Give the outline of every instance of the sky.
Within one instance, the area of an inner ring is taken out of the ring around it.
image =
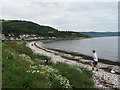
[[[13,1],[8,0],[10,1],[2,1],[1,5],[2,11],[0,15],[1,20],[2,19],[11,20],[25,20],[34,22],[39,24],[53,27],[61,31],[69,31],[84,32],[91,31],[100,32],[105,31],[103,32],[113,31],[111,32],[118,31],[118,2],[78,2],[73,1],[69,2],[60,2],[56,1],[52,2],[42,2],[34,0],[27,1],[11,0]]]

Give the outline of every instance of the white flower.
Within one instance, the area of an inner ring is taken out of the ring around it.
[[[39,70],[36,71],[39,72]]]
[[[29,72],[31,71],[27,71],[25,72]]]
[[[39,64],[38,66],[34,65],[35,66],[30,66],[31,70],[32,68],[31,72],[33,73],[37,72],[38,74],[40,71],[40,74],[44,74],[48,79],[51,78],[56,78],[60,83],[63,87],[64,88],[71,88],[72,87],[69,82],[69,80],[65,77],[64,77],[57,72],[59,72],[58,69],[56,69],[51,66],[45,65],[41,65]],[[51,82],[46,83],[50,86],[51,84]]]

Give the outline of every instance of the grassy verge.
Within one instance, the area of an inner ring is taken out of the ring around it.
[[[34,74],[25,72],[29,69],[30,69],[30,65],[34,65],[34,60],[37,59],[42,60],[49,59],[51,59],[46,56],[38,55],[33,54],[31,49],[26,47],[25,46],[26,42],[19,42],[13,41],[15,42],[7,42],[3,43],[2,53],[3,61],[3,65],[2,69],[3,71],[2,75],[3,77],[2,76],[3,82],[2,80],[3,86],[3,88],[30,88],[34,87],[39,88],[44,88],[42,87],[48,88],[46,84],[47,80],[43,75],[41,75],[38,73]],[[37,79],[38,78],[40,79]]]
[[[89,71],[83,68],[78,67],[69,65],[64,63],[50,64],[47,65],[41,62],[44,62],[47,58],[50,62],[51,59],[49,57],[41,55],[37,55],[33,53],[31,49],[25,46],[26,45],[26,41],[13,41],[9,42],[5,42],[1,44],[3,44],[2,50],[3,64],[2,72],[3,70],[2,77],[3,88],[93,88],[94,84],[92,80],[92,73]],[[37,62],[34,60],[38,59],[40,62]]]
[[[86,70],[86,69],[75,66],[70,65],[63,63],[59,63],[51,65],[55,68],[57,68],[62,75],[69,79],[71,85],[73,85],[73,88],[93,88],[94,84],[91,75],[92,77],[92,75],[91,71]]]

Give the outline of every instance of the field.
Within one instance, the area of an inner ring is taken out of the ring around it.
[[[31,49],[25,46],[27,42],[25,41],[8,41],[10,42],[5,42],[3,43],[2,52],[3,61],[2,64],[3,64],[2,71],[3,71],[2,76],[2,84],[3,88],[28,88],[26,89],[33,88],[93,88],[94,86],[94,84],[92,78],[92,72],[80,67],[70,65],[63,63],[56,63],[58,64],[51,63],[51,58],[47,57],[48,56],[38,55],[34,54]],[[1,43],[0,46],[2,46]],[[48,60],[48,62],[45,61]]]

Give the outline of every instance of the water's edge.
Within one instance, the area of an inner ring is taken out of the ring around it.
[[[74,52],[70,52],[63,50],[51,48],[49,48],[45,46],[45,48],[56,51],[61,53],[70,54],[73,56],[79,56],[83,58],[83,59],[92,60],[92,57],[87,55],[81,54]],[[105,59],[99,59],[99,63],[100,62],[105,64],[116,65],[120,66],[120,62],[116,62]]]
[[[92,56],[92,55],[91,51],[95,49],[99,54],[98,55],[99,58],[102,59],[109,60],[115,62],[119,62],[118,57],[118,44],[116,36],[115,38],[111,37],[113,38],[109,37],[111,38],[102,37],[98,38],[98,36],[96,39],[96,37],[92,39],[87,38],[89,39],[70,40],[55,41],[47,42],[44,43],[47,47],[57,49],[64,50],[68,52],[73,52],[86,55],[88,56]],[[106,41],[107,43],[109,45],[106,45]],[[110,42],[114,41],[113,42],[113,43]],[[94,44],[95,43],[97,44]]]
[[[83,58],[83,59],[92,60],[93,60],[91,56],[87,55],[74,52],[70,52],[69,50],[69,52],[64,50],[58,49],[48,47],[43,43],[46,43],[46,40],[45,42],[43,41],[42,40],[43,46],[43,47],[51,50],[56,51],[60,53],[71,54],[69,55],[75,56],[79,56]],[[99,59],[99,62],[106,64],[112,65],[116,65],[120,66],[120,62],[111,61],[106,59]],[[36,43],[39,42],[38,40]],[[50,41],[47,42],[48,44],[49,42]],[[41,41],[40,40],[40,42],[41,42]]]

